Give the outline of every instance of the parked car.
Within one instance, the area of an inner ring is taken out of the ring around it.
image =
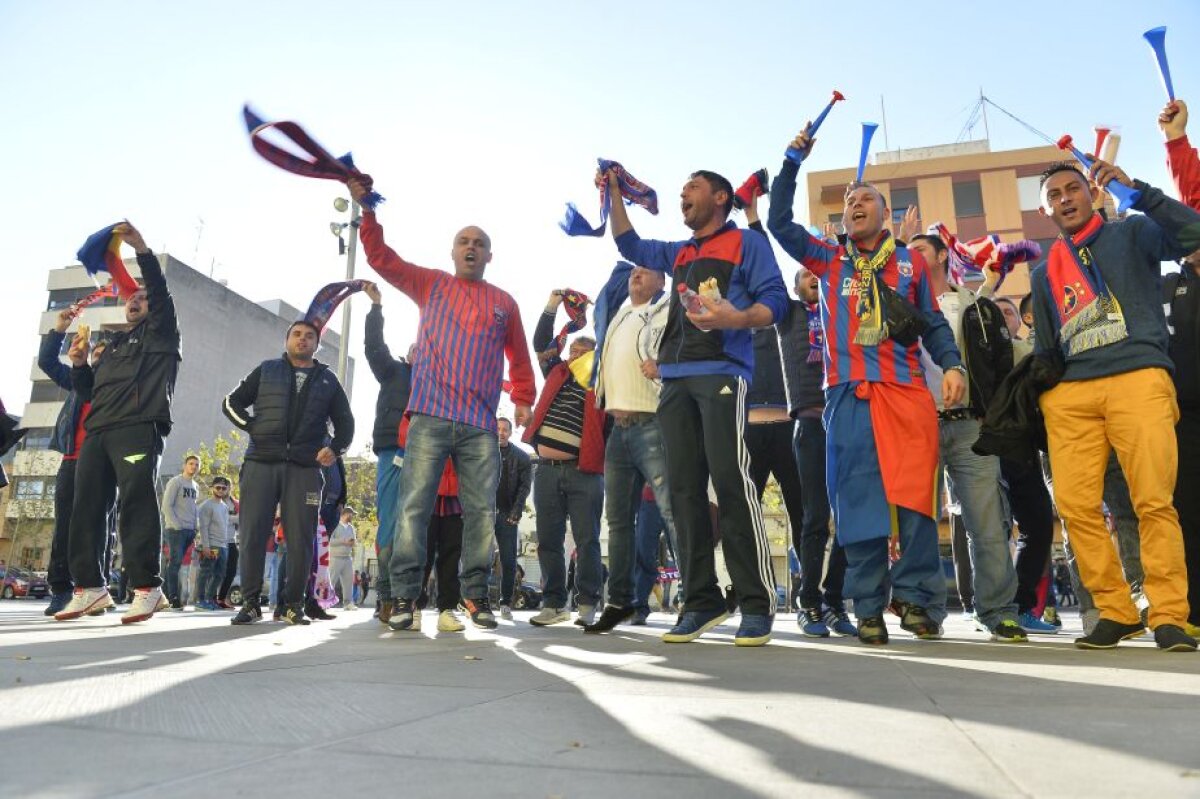
[[[525,582],[518,585],[514,593],[513,604],[513,609],[524,610],[528,610],[537,609],[541,604],[543,597],[541,590],[535,585],[531,583]]]
[[[0,588],[0,597],[6,599],[23,598],[29,596],[41,599],[46,597],[49,593],[49,587],[45,578],[33,572],[13,567],[6,570],[2,579],[2,588]]]

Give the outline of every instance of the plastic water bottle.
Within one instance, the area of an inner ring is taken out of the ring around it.
[[[693,313],[701,313],[704,309],[699,294],[684,283],[680,283],[677,288],[681,302],[687,311]]]

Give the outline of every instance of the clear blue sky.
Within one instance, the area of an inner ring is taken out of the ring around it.
[[[618,159],[660,192],[661,215],[631,214],[640,233],[663,238],[685,237],[675,198],[688,173],[701,167],[722,172],[736,183],[761,165],[775,172],[785,144],[837,87],[849,98],[830,115],[809,165],[815,170],[851,166],[858,155],[861,120],[879,121],[880,94],[886,97],[888,135],[892,149],[953,142],[980,90],[1053,137],[1068,132],[1087,142],[1096,123],[1116,125],[1122,134],[1121,166],[1154,184],[1169,184],[1155,115],[1165,101],[1142,30],[1166,23],[1176,91],[1199,111],[1200,3],[1190,0],[1079,3],[1050,9],[1046,2],[968,3],[700,2],[399,2],[322,3],[0,2],[0,106],[6,110],[0,136],[5,165],[0,214],[11,253],[4,268],[10,337],[0,392],[12,412],[24,408],[48,269],[67,265],[88,233],[122,216],[138,225],[151,245],[230,282],[231,288],[255,300],[279,297],[304,308],[317,288],[345,273],[328,227],[339,185],[290,176],[261,161],[250,149],[238,113],[247,99],[268,119],[296,119],[333,151],[350,149],[389,200],[379,213],[391,244],[412,261],[448,269],[451,235],[464,224],[481,224],[492,236],[495,257],[487,278],[515,294],[530,332],[549,289],[568,285],[590,293],[600,285],[617,256],[610,240],[569,239],[555,226],[568,199],[594,215],[594,157]],[[416,312],[407,298],[388,288],[384,295],[389,341],[401,352],[415,333]],[[1035,146],[1040,140],[998,114],[990,114],[992,149]],[[376,385],[363,367],[353,393],[361,443],[368,439]],[[360,353],[365,299],[354,303],[353,352]]]

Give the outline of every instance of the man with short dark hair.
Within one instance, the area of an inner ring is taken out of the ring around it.
[[[1171,498],[1178,467],[1175,430],[1178,410],[1161,295],[1161,260],[1180,258],[1200,247],[1200,214],[1141,181],[1133,181],[1119,168],[1097,159],[1087,177],[1072,163],[1054,164],[1042,174],[1040,213],[1054,222],[1063,234],[1031,276],[1038,353],[1061,358],[1066,363],[1061,382],[1040,395],[1040,407],[1045,417],[1057,507],[1066,524],[1083,583],[1092,594],[1101,617],[1093,632],[1075,641],[1078,648],[1106,649],[1145,631],[1116,554],[1102,512],[1103,477],[1111,449],[1116,449],[1138,517],[1145,593],[1150,603],[1148,620],[1158,646],[1165,651],[1195,651],[1198,643],[1184,631],[1188,613],[1185,555],[1179,519]],[[1134,209],[1144,212],[1110,223],[1092,209],[1100,193],[1096,186],[1113,181],[1141,192]]]
[[[308,625],[303,608],[305,590],[308,582],[324,482],[321,467],[332,466],[353,440],[354,421],[346,394],[334,374],[314,357],[321,332],[313,323],[301,320],[288,327],[284,357],[263,361],[223,400],[222,410],[232,423],[249,434],[241,478],[242,587],[244,604],[231,623],[250,624],[261,620],[260,598],[266,545],[278,505],[289,554],[283,594],[279,599],[283,620],[292,625]],[[333,439],[327,444],[329,423],[333,425]]]
[[[518,543],[518,525],[532,486],[532,467],[529,455],[522,449],[511,443],[512,421],[501,416],[497,421],[498,439],[501,456],[500,475],[497,487],[495,532],[500,564],[500,594],[499,603],[502,619],[512,620],[511,604],[516,587],[515,583]]]
[[[229,478],[219,475],[212,479],[210,498],[205,500],[198,508],[198,526],[193,563],[199,558],[199,574],[195,607],[200,610],[214,611],[218,609],[217,594],[224,576],[229,543],[231,538],[229,529],[230,519],[229,508],[226,503],[230,486]]]
[[[165,536],[167,544],[167,558],[164,591],[170,603],[170,610],[183,610],[183,593],[180,583],[180,570],[189,548],[195,541],[198,523],[199,491],[195,476],[199,468],[199,458],[189,454],[185,459],[182,472],[169,480],[163,492],[162,509]],[[196,565],[194,556],[191,564]]]
[[[70,568],[75,590],[72,600],[55,618],[63,622],[114,604],[107,588],[108,576],[103,562],[108,529],[106,521],[115,485],[120,498],[119,524],[123,564],[135,597],[121,620],[124,624],[145,621],[164,605],[159,568],[162,532],[156,489],[158,465],[164,439],[172,427],[171,405],[181,353],[181,340],[174,304],[160,263],[134,227],[127,222],[114,227],[113,234],[134,248],[145,285],[125,301],[126,330],[116,333],[94,367],[87,365],[88,342],[77,337],[70,350],[73,388],[92,406],[84,425],[87,436],[80,451],[70,529]]]
[[[691,239],[673,242],[643,240],[637,235],[621,202],[612,203],[612,234],[623,257],[632,262],[670,275],[670,308],[658,356],[658,371],[662,381],[657,412],[666,450],[672,510],[684,562],[684,610],[674,628],[663,636],[664,643],[689,643],[726,620],[728,614],[725,597],[718,586],[707,490],[710,478],[718,499],[721,546],[743,616],[733,642],[740,646],[760,646],[769,642],[776,606],[776,584],[762,513],[750,475],[744,436],[747,415],[746,396],[755,361],[749,329],[772,324],[787,313],[787,291],[768,241],[758,233],[744,231],[727,219],[734,195],[729,181],[715,173],[703,170],[693,173],[680,192],[683,221],[693,234]],[[618,176],[612,170],[604,175],[614,196],[618,193]]]
[[[786,158],[771,187],[768,228],[786,252],[820,278],[826,385],[827,473],[836,529],[847,558],[845,593],[853,600],[861,643],[881,646],[889,641],[883,614],[886,605],[901,617],[901,627],[922,639],[939,638],[945,613],[945,584],[938,551],[935,486],[938,463],[937,415],[920,362],[921,343],[943,372],[941,392],[945,404],[953,408],[965,393],[964,369],[951,332],[929,288],[928,267],[921,255],[896,244],[884,226],[888,206],[880,190],[868,183],[853,183],[846,192],[843,222],[847,235],[844,243],[822,241],[792,220],[792,209],[799,165]],[[894,336],[902,303],[884,301],[893,293],[908,304],[908,314],[923,323],[924,331],[898,342]],[[807,128],[790,143],[803,159],[810,153],[813,141]],[[889,561],[888,540],[898,532],[901,556],[893,565]]]

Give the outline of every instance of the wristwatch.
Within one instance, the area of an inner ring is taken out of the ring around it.
[[[965,378],[967,375],[967,371],[963,365],[959,364],[951,367],[945,371],[954,371],[959,373]]]

